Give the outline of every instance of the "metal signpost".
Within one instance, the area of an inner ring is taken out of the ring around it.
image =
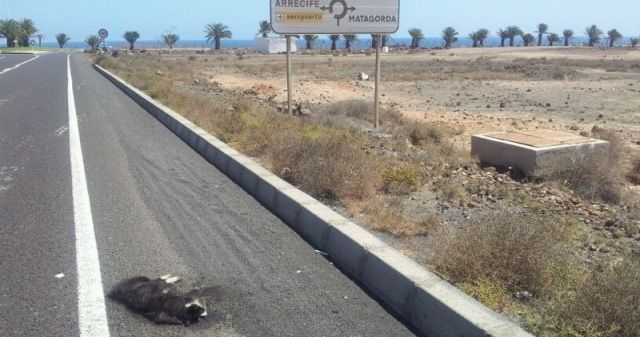
[[[272,31],[287,36],[287,77],[289,114],[292,110],[291,47],[291,35],[308,34],[376,34],[376,63],[374,105],[374,122],[376,129],[379,125],[379,94],[381,34],[393,34],[399,29],[399,0],[270,0]]]
[[[105,39],[110,35],[106,29],[103,28],[98,31],[98,35],[99,39],[98,38],[97,44],[98,48],[103,52],[104,52],[104,48],[106,45]]]

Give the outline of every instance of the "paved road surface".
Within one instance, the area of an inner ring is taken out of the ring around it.
[[[95,308],[102,308],[96,299],[80,298],[90,306],[79,316],[79,285],[78,272],[99,268],[103,286],[90,279],[91,291],[104,291],[125,277],[171,273],[183,276],[182,287],[213,287],[207,296],[211,317],[204,323],[189,327],[156,326],[107,300],[105,307],[109,336],[413,336],[412,332],[321,256],[296,234],[91,68],[84,55],[73,54],[70,63],[85,173],[99,263],[91,267],[90,240],[83,239],[76,245],[79,199],[76,187],[79,180],[72,174],[73,134],[69,129],[67,54],[59,53],[44,55],[0,76],[0,336],[80,336],[80,324],[101,324]],[[0,55],[0,71],[28,60],[29,56]]]

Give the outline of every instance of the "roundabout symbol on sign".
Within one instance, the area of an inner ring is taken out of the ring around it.
[[[328,11],[331,15],[335,13],[334,17],[337,21],[337,26],[340,26],[340,22],[350,11],[352,12],[356,10],[356,8],[352,6],[350,7],[347,5],[346,0],[332,0],[328,6],[322,6],[320,9],[324,11]],[[339,14],[335,7],[338,3],[342,8],[338,7],[338,10],[342,10]]]
[[[109,35],[107,30],[105,29],[100,29],[98,32],[98,36],[103,39],[106,39],[108,36]]]

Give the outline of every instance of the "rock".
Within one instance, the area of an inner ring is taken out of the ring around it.
[[[527,301],[533,298],[533,294],[527,291],[518,291],[514,296],[518,299],[520,300]]]
[[[368,81],[370,76],[365,73],[360,73],[358,77],[358,80],[363,81]]]
[[[617,229],[613,231],[612,234],[615,239],[620,239],[626,237],[626,234],[624,230],[622,229]]]
[[[580,128],[576,125],[572,125],[570,128],[570,130],[574,131],[578,131],[579,129]]]
[[[165,76],[164,72],[160,71],[156,71],[155,74],[161,76]]]
[[[500,104],[500,108],[506,108],[506,103],[502,102]]]
[[[614,227],[621,227],[622,225],[621,221],[614,219],[607,219],[605,222],[605,227],[611,228]]]

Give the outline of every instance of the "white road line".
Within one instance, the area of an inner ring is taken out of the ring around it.
[[[0,75],[16,69],[23,65],[36,59],[40,57],[40,55],[38,55],[28,60],[18,64],[12,67],[4,69],[5,70],[0,71]]]
[[[78,312],[80,337],[109,337],[109,331],[104,298],[104,293],[101,275],[99,258],[88,190],[83,159],[72,81],[70,55],[67,57],[68,89],[69,134],[70,144],[72,181],[76,245],[76,258],[78,281]]]

